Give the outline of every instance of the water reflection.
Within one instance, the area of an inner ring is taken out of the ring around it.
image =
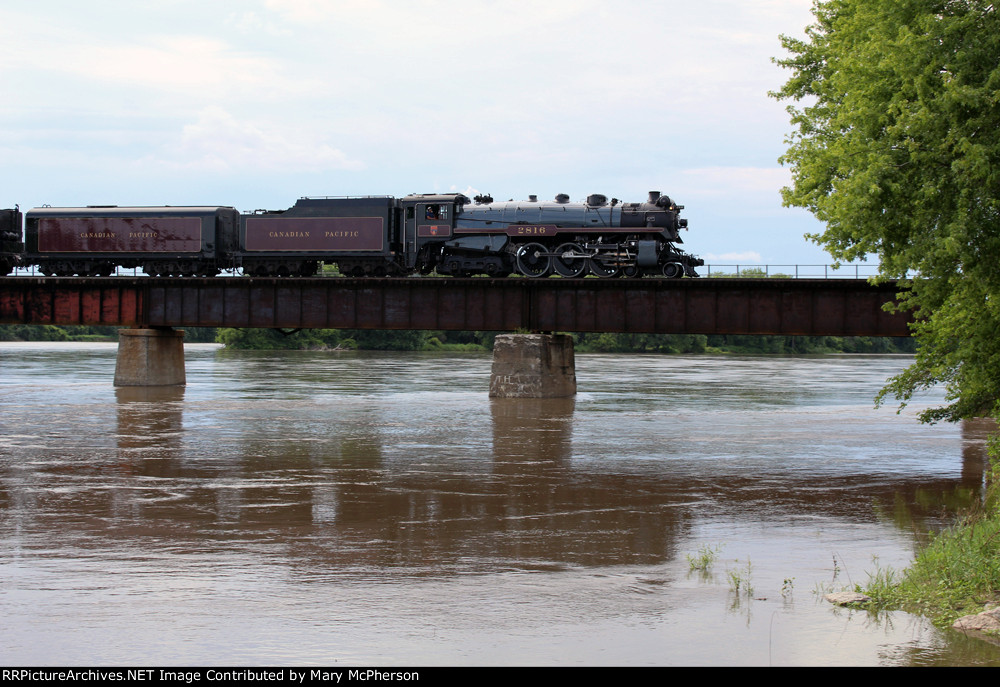
[[[989,460],[986,448],[986,442],[990,435],[997,432],[997,423],[991,418],[977,418],[961,421],[962,447],[962,467],[963,481],[971,483],[983,480],[988,466]]]
[[[216,370],[224,396],[193,388],[115,388],[117,454],[111,463],[88,452],[40,468],[49,475],[132,476],[136,481],[108,489],[79,488],[70,512],[51,513],[51,517],[132,520],[134,526],[102,532],[106,536],[133,536],[138,521],[184,524],[170,536],[220,542],[291,537],[308,540],[311,545],[287,550],[286,555],[323,558],[323,568],[400,566],[420,574],[465,570],[534,569],[539,566],[660,564],[676,558],[698,522],[734,519],[775,524],[791,519],[818,518],[860,523],[884,522],[919,539],[974,502],[982,480],[984,425],[969,422],[963,429],[961,473],[906,472],[867,461],[878,445],[845,429],[841,411],[798,410],[774,415],[775,393],[746,395],[730,388],[739,380],[709,381],[695,400],[672,394],[658,404],[641,401],[637,413],[626,396],[613,401],[593,393],[577,399],[486,399],[404,387],[413,370],[406,357],[366,358],[301,356],[289,370],[275,354],[226,355],[247,382],[232,389],[234,370]],[[705,400],[714,384],[724,400],[713,414],[706,411]],[[434,379],[442,360],[421,359],[423,373]],[[642,386],[641,395],[651,401],[654,392]],[[794,387],[789,395],[806,401]],[[330,539],[338,546],[316,545]]]
[[[491,398],[489,402],[492,420],[494,469],[501,473],[504,465],[519,465],[529,461],[536,465],[547,461],[567,466],[572,456],[572,424],[576,403],[574,398],[536,399],[505,399]]]
[[[167,454],[176,452],[181,446],[184,386],[155,386],[151,387],[115,387],[115,394],[117,405],[117,440],[119,449],[127,452],[132,449],[151,449],[156,452]]]

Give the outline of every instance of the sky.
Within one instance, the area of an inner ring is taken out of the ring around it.
[[[301,196],[400,195],[435,192],[489,193],[498,199],[553,198],[560,192],[580,201],[593,192],[635,203],[657,189],[683,206],[689,225],[684,248],[714,264],[824,264],[831,258],[803,235],[823,228],[806,210],[782,207],[780,188],[790,183],[790,173],[777,162],[791,128],[784,104],[767,96],[790,76],[770,60],[784,55],[778,35],[801,36],[812,21],[811,0],[603,0],[492,1],[396,0],[4,0],[0,16],[0,207],[116,205],[228,205],[243,210],[288,208]]]

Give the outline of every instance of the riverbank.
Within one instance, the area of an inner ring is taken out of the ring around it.
[[[995,435],[990,442],[991,466],[987,473],[985,492],[982,503],[960,519],[954,526],[937,534],[918,552],[912,565],[900,572],[888,568],[878,570],[871,578],[865,592],[872,600],[870,606],[873,610],[902,610],[927,616],[937,627],[951,627],[959,617],[974,615],[1000,604],[1000,478],[1000,439]],[[986,631],[992,635],[1000,637],[996,631]]]
[[[715,335],[675,335],[600,333],[574,333],[574,344],[577,353],[608,353],[713,354],[731,353],[740,354],[910,353],[916,351],[911,338]],[[196,343],[218,342],[234,350],[367,350],[491,352],[496,332],[353,330],[303,330],[292,332],[263,329],[186,328],[184,341]],[[1,325],[0,341],[117,341],[117,326]]]

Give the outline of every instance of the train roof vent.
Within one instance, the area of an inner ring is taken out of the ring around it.
[[[533,203],[536,202],[537,202],[538,198],[537,195],[529,195],[528,200]]]
[[[555,202],[563,204],[569,202],[570,198],[569,194],[560,193],[555,196]]]
[[[607,197],[602,194],[592,194],[587,197],[587,205],[594,207],[602,206],[607,204]]]

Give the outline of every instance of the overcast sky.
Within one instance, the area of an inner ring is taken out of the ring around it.
[[[781,207],[779,190],[791,177],[777,162],[790,128],[783,104],[766,97],[788,77],[770,59],[782,54],[778,34],[801,35],[811,20],[811,0],[573,1],[207,0],[6,0],[0,7],[0,206],[109,204],[232,205],[242,210],[285,208],[304,195],[403,195],[413,192],[487,192],[499,199],[601,193],[627,201],[642,201],[650,190],[660,190],[687,207],[686,249],[716,263],[825,263],[829,257],[802,235],[822,228],[806,211]]]

